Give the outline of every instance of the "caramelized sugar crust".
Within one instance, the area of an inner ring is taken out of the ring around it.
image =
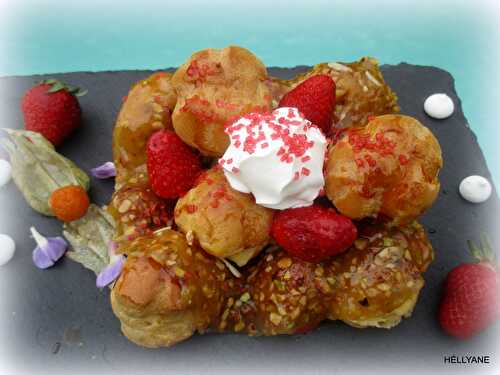
[[[166,229],[130,242],[126,251],[129,255],[124,270],[111,293],[112,309],[121,322],[123,332],[131,341],[146,347],[170,346],[189,337],[196,332],[204,332],[208,330],[242,332],[252,335],[270,335],[299,333],[312,329],[325,319],[340,320],[358,327],[372,326],[389,328],[399,323],[402,317],[410,315],[424,282],[421,275],[433,259],[433,250],[422,227],[416,223],[398,228],[379,223],[364,224],[360,229],[361,236],[347,252],[318,264],[309,263],[291,257],[276,247],[269,247],[258,262],[244,269],[241,279],[233,276],[220,261],[206,253],[196,244],[189,245],[183,234]]]

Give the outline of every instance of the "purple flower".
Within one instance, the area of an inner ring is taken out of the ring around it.
[[[110,264],[105,268],[101,272],[97,277],[96,281],[96,285],[98,288],[102,288],[110,284],[118,278],[121,273],[126,259],[124,255],[117,255],[119,256],[114,256]]]
[[[99,179],[104,179],[117,176],[116,175],[116,170],[115,166],[113,162],[107,162],[95,168],[91,169],[91,174],[95,177]]]
[[[43,236],[33,227],[30,228],[31,233],[37,244],[37,245],[33,252],[32,256],[35,266],[41,269],[45,269],[50,267],[54,265],[56,261],[62,257],[66,251],[68,246],[67,242],[61,237],[51,237],[47,238]]]

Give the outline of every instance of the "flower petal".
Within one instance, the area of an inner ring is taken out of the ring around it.
[[[125,257],[122,255],[113,263],[107,266],[97,277],[96,281],[96,285],[98,288],[102,288],[108,285],[118,278],[121,273],[123,266],[125,262]]]
[[[36,247],[34,251],[33,250],[32,258],[35,265],[37,267],[41,269],[45,269],[50,267],[54,265],[54,261],[50,258],[48,254],[39,247]]]
[[[95,168],[91,169],[91,174],[95,177],[100,179],[104,179],[116,176],[116,170],[115,166],[113,162],[107,162]]]
[[[67,242],[61,237],[52,237],[47,239],[48,243],[44,250],[45,250],[50,259],[55,262],[61,258],[67,250],[68,246]]]

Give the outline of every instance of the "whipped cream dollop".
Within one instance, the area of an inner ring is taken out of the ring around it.
[[[430,96],[425,100],[424,105],[424,110],[428,116],[437,119],[444,119],[452,115],[454,111],[454,104],[451,98],[447,95],[443,93],[437,93]]]
[[[0,266],[2,266],[6,264],[11,260],[14,255],[16,248],[14,240],[9,236],[5,234],[0,234]]]
[[[7,160],[1,159],[0,160],[0,187],[1,187],[7,184],[10,180],[12,176],[12,169],[11,165]]]
[[[481,176],[475,175],[471,175],[462,180],[459,186],[459,191],[461,196],[466,200],[473,203],[481,203],[487,200],[491,195],[492,191],[492,187],[490,182],[485,178]]]
[[[311,205],[324,186],[323,167],[327,144],[327,140],[319,129],[304,118],[296,108],[283,107],[266,114],[252,113],[245,115],[227,127],[225,131],[230,136],[230,145],[219,162],[230,185],[236,190],[254,195],[257,204],[270,208],[280,210],[307,206]]]

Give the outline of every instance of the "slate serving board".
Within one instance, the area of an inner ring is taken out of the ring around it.
[[[416,117],[434,132],[443,148],[444,166],[441,175],[442,188],[437,202],[422,219],[436,251],[436,259],[425,275],[426,284],[412,317],[391,330],[371,329],[358,330],[338,322],[327,322],[309,335],[253,338],[233,334],[197,336],[170,349],[149,350],[138,347],[126,340],[120,332],[119,322],[112,313],[108,299],[110,291],[95,289],[95,275],[66,258],[50,270],[42,271],[32,266],[31,255],[33,240],[28,237],[28,228],[33,224],[45,235],[59,235],[62,226],[55,220],[38,215],[27,206],[12,183],[0,190],[0,232],[10,234],[17,242],[17,251],[13,260],[0,271],[0,367],[40,373],[87,373],[100,370],[104,373],[183,373],[307,373],[325,374],[369,372],[432,371],[450,372],[462,369],[491,371],[500,360],[497,342],[499,327],[495,328],[467,342],[460,342],[445,336],[440,330],[435,316],[440,296],[440,285],[448,270],[461,262],[470,260],[466,247],[466,239],[477,239],[481,231],[487,232],[497,244],[496,222],[499,205],[496,193],[485,204],[475,205],[463,201],[458,194],[457,187],[462,178],[475,173],[491,178],[478,144],[464,117],[451,74],[439,69],[403,63],[395,66],[382,66],[385,79],[398,95],[403,113]],[[151,71],[124,71],[116,72],[55,74],[50,76],[87,89],[89,93],[80,99],[83,112],[83,126],[59,150],[86,170],[111,159],[111,137],[113,125],[124,96],[134,82],[149,75]],[[23,124],[19,101],[25,91],[44,76],[0,78],[0,127],[22,128]],[[422,110],[424,98],[435,92],[446,92],[453,100],[457,109],[450,119],[438,121],[427,117]],[[444,356],[467,354],[490,355],[492,365],[467,366],[444,364]],[[94,201],[106,205],[112,192],[113,182],[92,180],[91,194]],[[269,74],[287,79],[308,68],[299,67],[292,69],[270,68]]]

